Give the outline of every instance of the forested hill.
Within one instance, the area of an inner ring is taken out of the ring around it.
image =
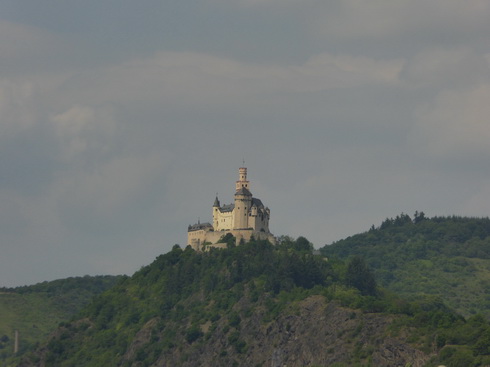
[[[117,276],[83,276],[44,282],[33,285],[11,288],[0,288],[0,365],[4,366],[13,356],[14,346],[14,329],[20,333],[19,353],[21,354],[33,348],[44,340],[48,334],[55,330],[60,322],[72,317],[91,301],[93,297],[103,292],[114,285],[121,278]]]
[[[330,261],[312,254],[312,245],[304,238],[292,239],[284,237],[276,247],[265,241],[254,241],[236,247],[232,237],[226,249],[213,249],[204,253],[196,252],[189,247],[184,250],[176,246],[169,252],[99,296],[74,319],[63,324],[36,352],[24,357],[18,366],[123,366],[127,367],[198,366],[360,366],[436,366],[442,362],[449,367],[490,364],[489,322],[477,315],[466,320],[451,311],[435,298],[428,298],[413,302],[403,300],[376,287],[372,274],[361,258],[356,257],[348,262]]]
[[[347,259],[355,255],[361,256],[374,271],[379,284],[403,296],[415,297],[422,294],[440,296],[448,306],[465,316],[477,313],[483,313],[490,318],[490,218],[473,218],[452,216],[427,218],[423,213],[416,213],[413,218],[405,214],[385,220],[379,227],[372,226],[369,231],[349,237],[322,248],[321,253],[331,259]]]

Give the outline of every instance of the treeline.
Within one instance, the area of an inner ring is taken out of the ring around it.
[[[427,218],[417,212],[413,221],[407,214],[402,214],[394,218],[387,219],[378,227],[372,226],[370,230],[327,245],[319,250],[325,256],[344,259],[355,254],[361,255],[372,268],[392,270],[411,260],[431,258],[439,256],[452,257],[463,257],[485,259],[490,259],[490,218],[442,217]]]
[[[426,294],[442,297],[449,306],[465,316],[483,313],[486,317],[490,317],[490,298],[483,296],[490,293],[490,218],[472,218],[453,216],[428,218],[422,213],[416,213],[413,219],[405,214],[385,220],[379,227],[372,226],[370,230],[323,247],[320,252],[331,260],[339,259],[345,261],[356,255],[362,257],[374,272],[378,283],[402,296],[413,297]]]
[[[0,288],[0,292],[14,292],[19,294],[40,293],[47,293],[53,295],[65,293],[73,290],[80,291],[87,291],[94,294],[101,293],[114,285],[123,276],[114,276],[106,275],[92,276],[86,275],[82,277],[72,277],[50,281],[46,281],[32,285],[10,288],[4,287]]]
[[[103,328],[110,326],[115,316],[122,317],[117,312],[117,305],[125,306],[127,315],[125,323],[143,322],[156,315],[166,318],[176,311],[176,306],[181,300],[198,293],[205,297],[214,296],[218,303],[224,303],[223,308],[228,307],[227,297],[236,285],[248,283],[253,280],[260,285],[262,291],[277,294],[282,291],[290,291],[296,287],[310,289],[317,285],[326,286],[338,278],[331,265],[322,258],[311,254],[311,251],[296,251],[292,248],[305,241],[300,237],[298,240],[289,242],[285,241],[276,248],[266,241],[252,241],[244,245],[231,246],[226,249],[213,249],[202,253],[196,252],[189,247],[182,249],[177,245],[167,254],[159,256],[151,265],[143,267],[130,278],[126,278],[118,287],[96,299],[83,315],[98,321],[98,325]],[[134,309],[135,313],[131,313],[128,309]],[[108,298],[112,298],[112,302],[108,302]],[[137,310],[141,312],[136,316]]]

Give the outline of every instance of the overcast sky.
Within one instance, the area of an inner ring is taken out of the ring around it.
[[[212,205],[217,191],[222,204],[232,203],[239,168],[245,158],[252,193],[271,208],[270,230],[276,235],[306,236],[317,248],[365,230],[388,217],[423,210],[428,216],[449,215],[489,216],[490,206],[490,0],[371,0],[82,0],[1,0],[0,5],[0,286],[16,286],[72,276],[132,273],[177,243],[186,246],[188,224],[212,220]]]

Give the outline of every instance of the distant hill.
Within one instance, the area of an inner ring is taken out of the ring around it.
[[[22,354],[32,349],[42,341],[57,328],[60,322],[70,319],[86,305],[91,301],[93,297],[113,286],[121,277],[111,276],[86,276],[84,277],[76,277],[40,283],[35,285],[12,288],[0,288],[0,365],[13,356],[14,344],[14,330],[18,330],[20,335],[19,354]]]
[[[262,240],[236,246],[230,241],[227,249],[216,249],[203,253],[175,246],[169,253],[160,256],[152,263],[97,297],[79,313],[77,318],[63,324],[34,352],[25,356],[18,366],[123,366],[127,367],[198,366],[403,366],[465,366],[490,364],[490,324],[479,315],[466,320],[451,311],[439,300],[433,297],[422,298],[415,302],[404,300],[377,287],[371,270],[359,256],[347,261],[327,261],[324,257],[313,255],[311,245],[303,236],[295,240],[283,236],[276,247]]]
[[[481,313],[490,318],[490,218],[444,217],[425,218],[424,213],[416,213],[412,219],[406,213],[386,220],[377,227],[373,226],[369,231],[355,235],[326,246],[320,250],[322,254],[332,260],[337,259],[346,260],[355,255],[361,256],[374,271],[379,284],[398,294],[412,299],[422,295],[431,295],[440,297],[450,307],[465,317]]]

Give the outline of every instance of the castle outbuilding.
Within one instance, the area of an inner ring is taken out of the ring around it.
[[[239,178],[236,182],[234,200],[234,204],[221,205],[217,195],[212,208],[213,214],[213,220],[212,224],[207,222],[189,225],[188,230],[188,243],[194,250],[204,250],[207,246],[212,247],[226,247],[226,244],[218,243],[221,238],[230,232],[236,239],[238,245],[241,240],[248,241],[252,238],[268,240],[272,243],[275,243],[275,238],[269,231],[269,226],[270,212],[269,208],[264,206],[261,200],[253,197],[250,191],[250,183],[247,179],[247,168],[241,167],[239,170]]]

